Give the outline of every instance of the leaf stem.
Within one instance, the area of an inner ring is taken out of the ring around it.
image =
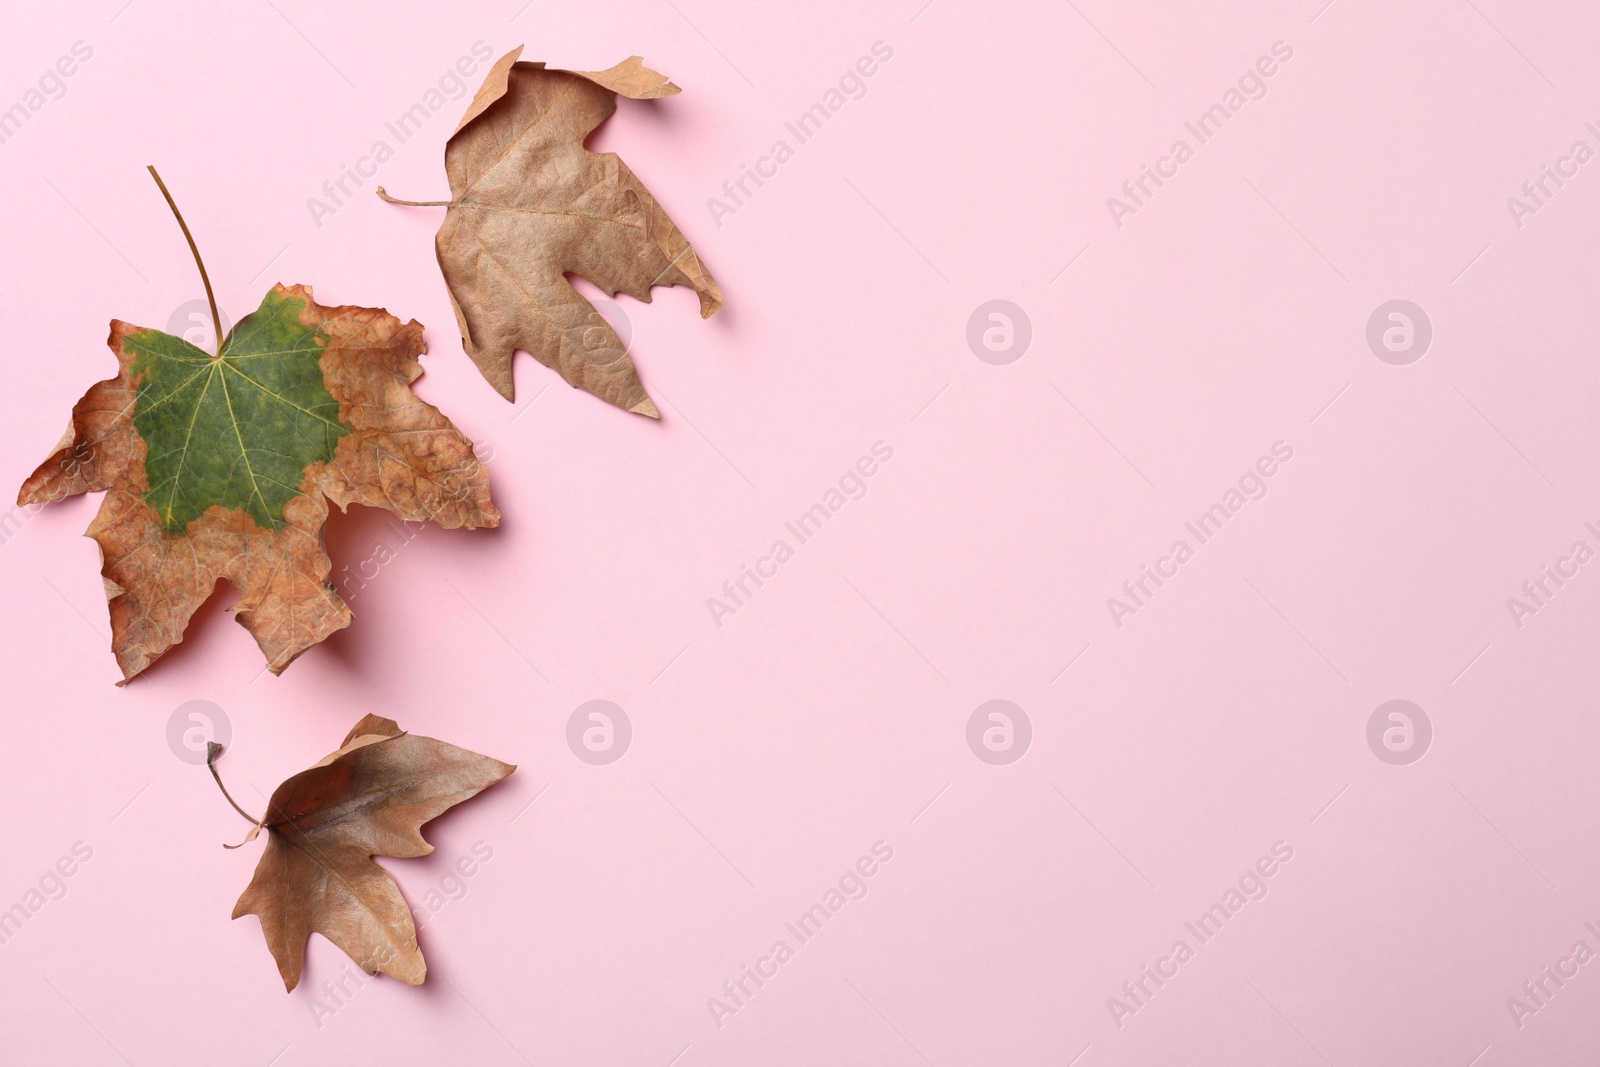
[[[211,284],[194,239],[173,198],[153,165],[149,165],[148,169],[177,220],[188,244],[199,271],[206,293],[214,328],[214,337],[217,350],[214,358],[220,358],[223,335],[220,318]]]
[[[215,765],[216,761],[224,751],[224,746],[213,742],[207,742],[207,765],[224,796],[235,810],[243,817],[254,825],[259,826],[263,824],[264,820],[258,819],[245,812],[235,800],[231,797],[221,779]]]
[[[376,188],[376,194],[386,202],[406,206],[440,206],[451,207],[456,206],[461,202],[456,200],[446,201],[432,201],[422,202],[398,199],[389,195],[381,185]]]

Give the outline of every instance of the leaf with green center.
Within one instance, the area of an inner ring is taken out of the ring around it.
[[[235,616],[255,637],[274,673],[351,620],[350,610],[331,585],[322,532],[330,502],[344,510],[352,502],[386,509],[405,521],[431,520],[447,528],[494,526],[500,521],[469,439],[409,388],[421,371],[415,357],[426,351],[419,322],[402,323],[383,309],[319,306],[308,288],[274,286],[258,310],[242,320],[213,357],[177,337],[113,320],[109,343],[121,366],[118,376],[93,386],[74,409],[72,424],[57,450],[23,485],[18,502],[29,505],[102,489],[107,493],[88,532],[101,546],[116,656],[126,681],[180,640],[189,619],[223,578],[240,592]]]
[[[152,488],[144,495],[170,532],[179,533],[214,504],[244,511],[263,529],[285,526],[283,506],[300,492],[299,482],[309,464],[331,460],[338,442],[351,429],[338,421],[339,405],[323,383],[319,360],[327,338],[298,318],[306,303],[270,292],[258,312],[239,324],[216,359],[184,340],[150,329],[129,335],[124,344],[134,355],[133,374],[140,381],[133,422],[148,446],[146,466]]]

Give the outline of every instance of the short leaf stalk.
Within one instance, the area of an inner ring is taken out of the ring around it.
[[[229,803],[240,815],[253,824],[251,832],[240,845],[224,846],[226,848],[237,848],[254,839],[264,825],[265,820],[253,817],[238,804],[227,790],[216,767],[216,762],[225,750],[223,746],[215,742],[207,741],[207,766],[223,795]]]
[[[406,206],[416,206],[420,207],[437,206],[453,207],[461,204],[459,200],[419,202],[395,198],[387,193],[382,185],[376,187],[376,195],[383,200],[390,203]]]

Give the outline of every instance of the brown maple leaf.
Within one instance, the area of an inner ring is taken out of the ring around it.
[[[251,882],[232,911],[234,920],[251,913],[260,917],[262,931],[288,991],[299,983],[309,934],[318,932],[342,949],[368,974],[385,973],[415,986],[423,983],[427,968],[417,941],[413,918],[392,876],[371,859],[376,855],[410,859],[434,851],[419,831],[424,823],[514,772],[515,766],[433,739],[403,732],[393,720],[369,714],[354,726],[339,749],[314,766],[287,779],[272,793],[266,814],[248,840],[264,827],[269,838]],[[221,746],[211,744],[209,760],[214,774]]]
[[[697,290],[702,318],[710,317],[723,304],[723,294],[682,233],[618,155],[587,151],[583,140],[614,111],[616,94],[645,100],[676,94],[678,87],[634,57],[601,72],[553,70],[541,63],[517,62],[521,46],[496,61],[446,147],[445,161],[453,199],[433,204],[394,200],[380,187],[377,194],[394,203],[449,207],[436,239],[437,256],[447,283],[466,351],[489,382],[508,400],[514,399],[512,363],[515,350],[527,351],[570,383],[626,410],[660,418],[619,336],[565,277],[578,274],[613,296],[621,291],[649,303],[654,285],[685,285]]]

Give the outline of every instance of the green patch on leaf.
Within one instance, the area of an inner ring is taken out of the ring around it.
[[[327,339],[317,328],[299,322],[306,301],[269,292],[258,310],[243,319],[223,342],[218,359],[184,340],[154,329],[128,335],[124,347],[134,356],[133,375],[138,387],[133,420],[148,449],[145,464],[150,486],[144,498],[171,533],[180,533],[212,505],[244,511],[263,529],[285,526],[284,506],[300,493],[306,467],[332,458],[338,441],[351,430],[339,421],[339,404],[326,388],[319,361]]]

